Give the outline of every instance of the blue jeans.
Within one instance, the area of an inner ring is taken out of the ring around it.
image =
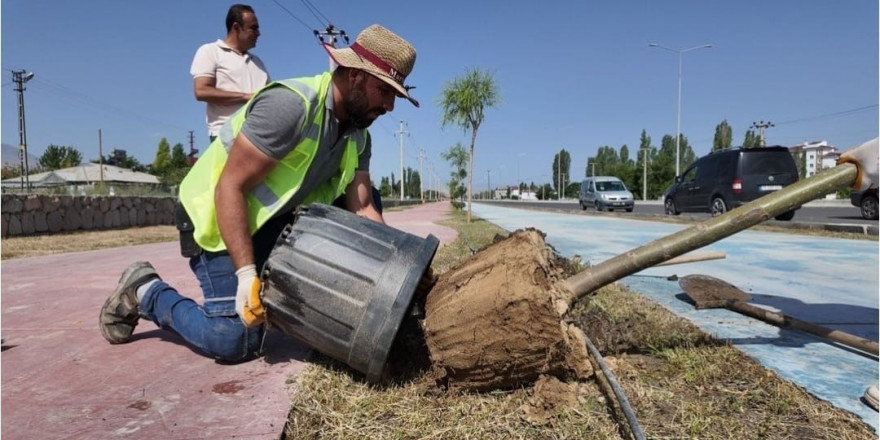
[[[162,281],[155,283],[148,289],[139,305],[139,313],[162,328],[174,331],[190,344],[209,356],[222,361],[236,362],[248,359],[258,351],[263,331],[262,325],[248,329],[244,326],[235,311],[235,298],[237,287],[237,279],[231,259],[226,252],[216,253],[203,252],[190,259],[190,267],[198,279],[204,296],[204,305],[200,305],[193,300],[179,294],[173,287]]]
[[[235,297],[238,283],[233,264],[227,252],[203,252],[191,258],[188,264],[200,283],[204,299],[203,305],[179,294],[173,287],[162,281],[153,284],[147,291],[139,304],[139,314],[164,329],[174,331],[190,344],[209,356],[222,361],[236,362],[248,359],[258,351],[263,333],[263,325],[247,329],[235,311]],[[293,212],[270,220],[257,231],[252,238],[256,270],[260,272],[284,227],[294,220]],[[381,214],[382,208],[379,191],[372,187],[374,203]],[[343,204],[344,199],[340,198],[333,204]]]

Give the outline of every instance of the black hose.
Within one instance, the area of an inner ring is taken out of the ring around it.
[[[606,379],[610,385],[614,394],[615,395],[629,425],[631,432],[636,440],[646,440],[645,435],[630,405],[626,396],[618,383],[616,378],[611,370],[607,367],[601,354],[596,348],[586,334],[584,336],[586,345],[592,355],[598,364]]]

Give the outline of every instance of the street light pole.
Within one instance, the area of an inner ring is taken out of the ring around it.
[[[492,200],[494,199],[491,187],[491,170],[487,170],[487,175],[488,197],[491,201]]]
[[[18,92],[18,107],[20,144],[19,144],[21,175],[21,183],[22,189],[27,188],[27,192],[30,192],[29,177],[29,170],[26,135],[24,100],[24,84],[29,81],[34,77],[34,73],[28,73],[24,70],[19,71],[12,71],[13,77],[13,81],[17,84],[14,90]]]
[[[682,53],[704,48],[712,48],[712,44],[706,44],[685,49],[673,49],[654,43],[649,43],[649,47],[655,47],[678,53],[679,60],[678,71],[678,86],[677,109],[676,151],[676,177],[680,175],[680,141],[681,133],[680,129],[681,115],[681,101],[682,79]]]

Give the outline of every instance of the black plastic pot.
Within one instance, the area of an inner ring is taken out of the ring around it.
[[[422,238],[370,220],[330,205],[312,204],[301,210],[280,236],[265,265],[261,276],[263,284],[263,300],[269,323],[289,335],[365,374],[368,381],[375,382],[380,378],[390,349],[404,317],[409,309],[419,280],[432,261],[440,240],[432,235]]]

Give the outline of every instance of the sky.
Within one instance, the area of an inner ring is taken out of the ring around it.
[[[553,157],[564,148],[572,157],[572,179],[585,177],[588,160],[601,146],[628,147],[634,157],[643,129],[658,148],[664,135],[674,136],[679,115],[681,131],[699,157],[710,152],[716,126],[726,119],[733,129],[733,144],[738,145],[753,122],[773,122],[765,133],[767,145],[790,145],[823,140],[843,151],[878,136],[878,6],[877,0],[744,0],[721,2],[694,0],[441,1],[329,0],[252,0],[262,34],[253,52],[264,61],[273,79],[316,75],[328,68],[328,59],[312,32],[332,24],[354,39],[363,28],[378,22],[414,44],[418,54],[414,72],[406,79],[421,109],[399,98],[393,111],[373,123],[372,179],[400,175],[402,138],[404,167],[420,170],[428,186],[431,168],[441,183],[449,179],[450,168],[440,155],[458,142],[469,148],[470,134],[455,126],[442,127],[439,99],[448,82],[474,68],[492,74],[502,101],[486,112],[475,143],[474,189],[551,181]],[[145,164],[152,162],[161,138],[189,147],[190,130],[200,152],[208,146],[204,103],[194,101],[189,67],[199,45],[225,37],[225,15],[232,2],[151,0],[87,0],[79,3],[60,0],[4,0],[0,6],[0,100],[0,135],[4,144],[19,145],[17,94],[11,71],[25,70],[35,74],[24,90],[27,151],[38,158],[50,144],[76,147],[87,161],[98,157],[100,129],[103,155],[118,147]],[[678,110],[679,51],[708,44],[713,48],[681,52],[681,106]],[[648,47],[652,41],[671,50]]]

